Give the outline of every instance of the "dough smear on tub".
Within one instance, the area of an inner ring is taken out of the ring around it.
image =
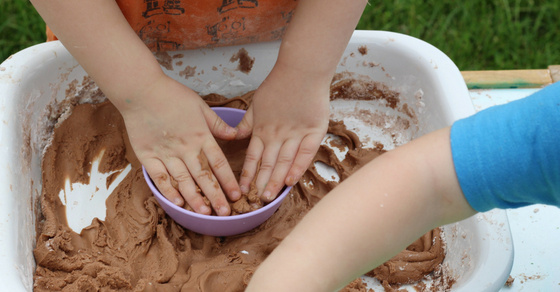
[[[34,291],[93,291],[102,290],[137,291],[243,291],[256,268],[313,206],[338,183],[324,180],[312,165],[273,216],[259,227],[238,236],[226,237],[203,236],[182,228],[165,214],[145,184],[140,165],[129,143],[123,120],[114,106],[109,101],[97,104],[83,104],[75,106],[71,115],[55,128],[51,145],[45,151],[42,163],[43,187],[41,198],[41,216],[34,253],[37,265],[34,277]],[[72,182],[87,183],[92,161],[104,149],[105,153],[100,163],[100,172],[122,169],[130,163],[133,168],[106,201],[107,213],[104,221],[96,219],[79,234],[72,231],[67,224],[64,206],[58,196],[68,176]],[[333,166],[342,181],[363,165],[384,152],[381,148],[364,149],[356,135],[345,128],[343,123],[330,121],[329,132],[340,137],[342,143],[350,149],[345,160],[339,162],[332,148],[322,145],[314,160]],[[432,269],[410,272],[405,282],[414,282],[432,272],[436,265],[431,254],[437,254],[439,259],[443,259],[444,251],[438,232],[430,231],[421,242],[434,242],[433,248],[404,251],[415,254],[414,258],[428,257],[427,263]],[[392,260],[396,260],[403,273],[395,272],[390,261],[384,265],[389,272],[375,272],[374,276],[391,283],[398,282],[410,266],[418,270],[418,261],[410,265],[402,264],[403,258],[398,256]],[[251,102],[252,93],[228,100],[218,95],[206,96],[210,106],[226,106],[246,109]]]

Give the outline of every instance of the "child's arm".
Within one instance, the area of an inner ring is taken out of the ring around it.
[[[379,156],[343,182],[317,204],[262,264],[255,273],[246,291],[335,291],[354,279],[383,263],[432,228],[469,217],[475,213],[463,196],[455,172],[451,154],[449,127],[427,135]]]
[[[181,206],[185,199],[197,212],[209,214],[211,210],[203,203],[202,198],[196,191],[195,181],[209,198],[213,207],[219,215],[226,215],[230,213],[224,192],[233,200],[239,199],[240,191],[230,167],[212,135],[231,140],[236,134],[236,130],[228,126],[214,114],[195,92],[168,77],[164,74],[155,58],[129,25],[114,0],[85,1],[49,0],[32,0],[33,4],[59,39],[95,81],[106,95],[122,114],[126,124],[130,140],[137,157],[145,167],[159,189],[166,197]],[[170,176],[178,181],[180,193],[172,187]],[[206,158],[210,166],[200,164]],[[216,180],[222,188],[216,186]]]
[[[388,260],[430,229],[466,218],[476,213],[496,208],[515,208],[537,203],[560,206],[560,130],[560,81],[524,99],[488,109],[454,123],[453,127],[436,131],[386,153],[373,160],[339,185],[313,208],[256,271],[247,291],[332,291]]]
[[[329,113],[329,96],[330,84],[337,65],[367,2],[366,0],[301,0],[283,38],[277,62],[272,71],[255,94],[253,104],[238,129],[240,137],[247,137],[253,130],[253,135],[249,147],[240,184],[242,190],[246,190],[256,173],[258,161],[262,159],[256,184],[265,201],[274,199],[284,184],[292,185],[296,183],[310,164],[327,130]]]

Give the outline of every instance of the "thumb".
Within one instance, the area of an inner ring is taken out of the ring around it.
[[[212,109],[208,108],[204,110],[204,116],[207,124],[213,136],[220,139],[227,140],[232,140],[236,138],[237,130],[236,128],[230,126],[225,122],[212,110]]]
[[[253,128],[253,108],[251,105],[247,110],[243,118],[240,123],[236,126],[237,134],[234,139],[244,139],[250,136],[252,132]]]

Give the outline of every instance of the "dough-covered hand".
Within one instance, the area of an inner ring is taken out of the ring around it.
[[[197,213],[210,214],[212,210],[205,203],[200,193],[201,190],[209,200],[212,207],[218,215],[230,215],[230,208],[224,193],[233,201],[239,199],[241,193],[239,187],[229,164],[214,137],[225,139],[233,139],[236,135],[236,129],[229,126],[213,112],[195,92],[167,76],[163,76],[142,92],[135,96],[133,101],[127,100],[126,110],[121,109],[125,122],[130,141],[136,155],[162,194],[177,206],[184,206],[185,200]],[[178,190],[172,185],[172,179],[176,181]]]
[[[329,111],[329,83],[321,82],[311,77],[291,75],[279,70],[274,70],[257,90],[254,95],[253,102],[242,121],[238,126],[238,138],[244,138],[252,134],[239,184],[242,192],[246,193],[252,180],[256,176],[256,186],[263,201],[269,202],[275,199],[282,188],[284,184],[292,186],[299,180],[312,161],[327,131]]]

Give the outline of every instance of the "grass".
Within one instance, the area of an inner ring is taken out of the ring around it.
[[[508,69],[522,69],[545,68],[549,65],[560,64],[560,35],[557,28],[560,24],[560,2],[544,0],[481,0],[459,1],[450,0],[434,1],[411,0],[377,1],[371,0],[362,17],[358,26],[359,29],[375,29],[399,32],[422,39],[437,47],[449,56],[461,70]]]
[[[560,34],[557,29],[560,24],[560,2],[547,0],[474,0],[466,1],[444,0],[437,1],[405,0],[383,1],[370,0],[372,5],[368,5],[358,25],[358,29],[386,30],[407,34],[424,40],[439,48],[453,60],[461,70],[508,69],[540,69],[555,64],[560,64]],[[28,0],[0,0],[0,61],[25,48],[44,41],[45,25]]]
[[[45,39],[45,25],[42,20],[29,1],[25,0],[0,0],[0,63],[11,55],[25,48],[44,41]]]

